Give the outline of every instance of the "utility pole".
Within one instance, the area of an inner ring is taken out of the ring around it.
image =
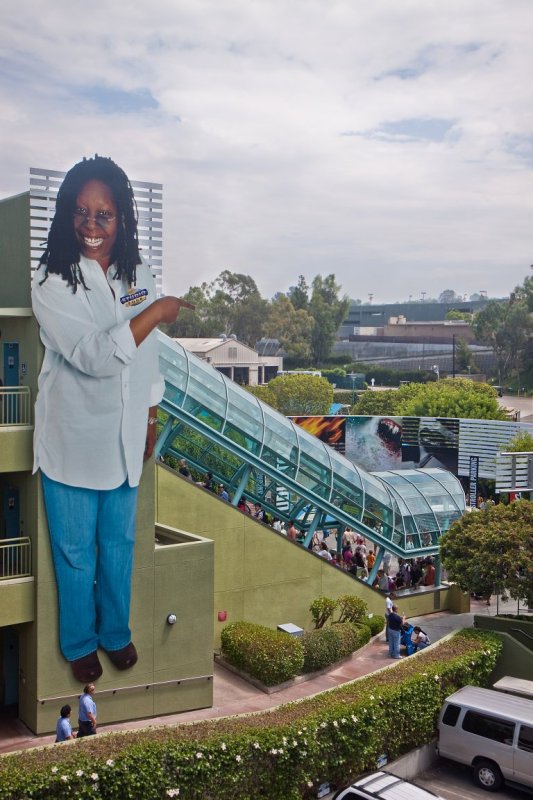
[[[455,358],[456,338],[455,334],[454,333],[452,336],[452,378],[455,378],[456,370],[455,364],[456,364]]]

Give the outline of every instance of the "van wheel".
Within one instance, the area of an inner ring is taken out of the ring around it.
[[[503,786],[503,777],[497,765],[493,762],[486,760],[482,760],[474,764],[474,778],[478,786],[488,791],[497,791]]]

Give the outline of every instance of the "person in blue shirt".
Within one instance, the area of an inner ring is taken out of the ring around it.
[[[56,726],[56,743],[75,738],[70,723],[71,706],[67,704],[61,708],[59,717]]]
[[[78,738],[96,734],[96,704],[93,697],[95,690],[94,684],[89,684],[84,687],[84,692],[79,699],[79,723]]]

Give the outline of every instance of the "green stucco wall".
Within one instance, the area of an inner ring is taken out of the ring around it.
[[[104,673],[97,683],[98,716],[101,723],[154,716],[210,706],[212,701],[213,636],[211,623],[213,611],[213,542],[184,533],[171,545],[155,548],[155,508],[154,463],[150,462],[145,466],[139,494],[134,574],[132,584],[131,628],[140,661],[131,669],[123,673],[113,667],[104,653],[99,653]],[[38,533],[34,555],[35,566],[36,620],[34,624],[21,626],[19,634],[21,682],[19,716],[36,733],[45,733],[54,729],[59,707],[66,701],[75,707],[82,687],[74,680],[69,666],[60,653],[58,643],[57,595],[41,492],[38,482],[34,488],[38,503]],[[167,622],[168,613],[177,613],[177,623],[171,627]]]
[[[156,511],[158,523],[169,524],[212,539],[215,543],[215,601],[213,621],[216,646],[220,646],[220,634],[224,624],[239,620],[249,620],[273,627],[288,621],[308,629],[312,624],[309,608],[312,601],[321,594],[335,599],[344,594],[357,594],[365,600],[370,612],[384,614],[384,596],[374,590],[279,534],[238,511],[209,492],[184,479],[165,465],[158,464],[156,472],[157,504]],[[416,616],[448,608],[450,590],[444,589],[438,592],[439,603],[435,602],[436,592],[421,592],[397,603],[408,616]],[[227,612],[226,622],[218,621],[218,612]]]

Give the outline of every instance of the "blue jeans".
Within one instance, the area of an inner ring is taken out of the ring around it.
[[[392,630],[389,626],[389,656],[396,658],[400,657],[400,650],[401,630]]]
[[[59,632],[61,652],[69,662],[93,653],[99,647],[111,651],[125,647],[131,640],[129,620],[136,514],[137,487],[130,487],[127,482],[114,490],[95,490],[73,487],[52,480],[41,472],[42,481],[59,601]]]

